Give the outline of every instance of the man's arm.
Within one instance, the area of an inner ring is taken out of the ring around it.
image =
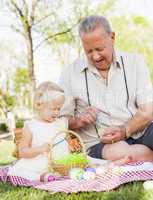
[[[105,143],[110,143],[113,141],[118,141],[126,139],[124,138],[130,136],[138,132],[143,130],[152,120],[153,122],[153,90],[149,72],[148,68],[145,61],[143,57],[139,55],[135,56],[135,63],[137,71],[136,90],[135,89],[136,95],[136,103],[138,108],[137,111],[134,116],[130,119],[124,124],[120,126],[116,127],[111,127],[107,129],[104,131],[104,135],[102,137],[102,141]]]
[[[148,103],[143,105],[140,105],[138,110],[136,114],[128,121],[127,122],[125,125],[126,133],[126,137],[128,137],[140,131],[141,131],[150,124],[153,120],[153,102]]]
[[[101,139],[103,143],[110,143],[122,140],[131,136],[133,136],[132,135],[144,130],[153,120],[153,102],[151,102],[139,106],[139,108],[135,115],[124,124],[120,126],[111,126],[105,129],[101,135],[102,135]]]
[[[134,116],[124,124],[120,126],[111,126],[105,129],[102,134],[101,139],[103,143],[111,143],[119,141],[129,137],[138,132],[144,130],[144,128],[148,126],[153,120],[153,102],[143,105],[142,104]]]
[[[137,76],[136,95],[136,104],[138,105],[138,109],[136,113],[133,118],[132,118],[126,123],[125,128],[126,126],[127,137],[133,134],[143,130],[153,119],[153,89],[150,77],[149,69],[143,57],[139,55],[136,58]]]
[[[65,102],[60,112],[60,115],[68,118],[69,128],[69,129],[76,130],[84,127],[90,124],[94,124],[96,120],[96,115],[97,109],[92,107],[87,107],[83,112],[76,116],[75,117],[76,101],[76,96],[74,96],[73,85],[71,85],[71,78],[74,78],[72,77],[71,76],[71,67],[73,66],[71,66],[64,70],[60,77],[59,84],[63,89],[65,94]]]

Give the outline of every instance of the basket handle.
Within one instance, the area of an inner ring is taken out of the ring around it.
[[[53,138],[51,143],[50,144],[50,152],[48,154],[48,158],[49,170],[52,171],[51,167],[53,158],[52,157],[52,150],[56,144],[58,144],[63,141],[66,139],[64,139],[60,141],[54,145],[53,143],[57,136],[58,136],[63,133],[67,134],[66,135],[65,138],[69,136],[69,134],[73,135],[77,138],[78,138],[79,141],[81,145],[82,149],[82,153],[84,153],[85,155],[86,150],[85,152],[85,147],[83,142],[80,136],[75,132],[71,130],[61,130],[63,131],[59,131]]]

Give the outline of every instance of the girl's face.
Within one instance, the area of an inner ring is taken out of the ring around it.
[[[39,113],[39,117],[44,121],[48,122],[52,122],[56,120],[59,116],[60,112],[60,108],[61,108],[64,102],[64,96],[59,96],[59,97],[55,99],[48,102],[44,103]]]

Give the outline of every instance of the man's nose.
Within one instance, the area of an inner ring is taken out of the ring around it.
[[[98,60],[100,57],[100,56],[99,52],[95,51],[93,51],[92,54],[92,56],[94,60]]]

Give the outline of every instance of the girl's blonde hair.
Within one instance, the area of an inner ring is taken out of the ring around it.
[[[48,81],[41,83],[37,88],[35,92],[33,104],[34,111],[39,111],[42,105],[43,104],[52,100],[53,98],[56,99],[56,96],[59,97],[59,95],[63,96],[64,96],[64,91],[55,83]],[[57,94],[58,94],[57,96],[56,94]]]

